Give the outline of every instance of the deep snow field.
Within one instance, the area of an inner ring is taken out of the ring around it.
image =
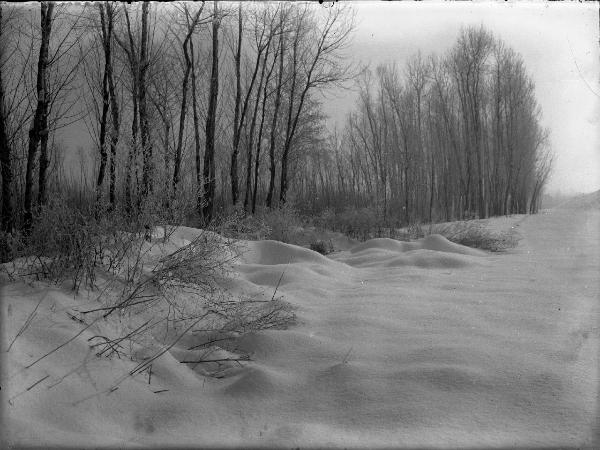
[[[154,363],[150,385],[147,373],[125,377],[137,363],[126,358],[96,358],[87,339],[104,331],[92,326],[55,353],[27,369],[28,364],[79,333],[84,327],[64,313],[82,301],[68,291],[42,284],[11,283],[2,287],[2,371],[3,438],[8,446],[133,447],[388,447],[562,447],[597,448],[599,353],[598,302],[600,295],[600,210],[596,207],[549,210],[537,215],[488,220],[490,228],[515,228],[522,238],[517,248],[501,253],[489,253],[453,244],[437,234],[411,243],[376,238],[325,257],[310,250],[273,241],[246,242],[247,249],[235,266],[234,290],[271,294],[285,270],[277,293],[296,308],[297,323],[286,329],[250,333],[227,346],[230,353],[250,355],[250,361],[231,365],[222,378],[208,377],[181,361],[188,354],[186,339]],[[6,348],[42,297],[33,321],[7,352]],[[173,246],[187,244],[196,231],[182,228],[173,237]],[[109,391],[119,381],[118,390]]]

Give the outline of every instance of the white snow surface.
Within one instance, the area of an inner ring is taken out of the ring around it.
[[[538,215],[488,221],[491,226],[514,226],[522,237],[518,247],[503,253],[489,253],[453,244],[437,234],[411,244],[387,239],[374,239],[326,257],[305,248],[273,241],[243,242],[247,250],[235,264],[232,288],[271,295],[281,277],[277,293],[296,307],[297,323],[288,329],[255,332],[242,336],[228,349],[235,354],[248,354],[251,359],[221,378],[208,377],[180,360],[192,353],[181,343],[154,363],[150,385],[147,373],[126,377],[136,363],[126,358],[96,358],[87,339],[118,324],[100,323],[89,328],[58,351],[27,369],[28,364],[78,334],[84,327],[64,314],[83,300],[65,290],[43,284],[8,283],[2,288],[3,438],[7,445],[31,446],[206,447],[449,447],[569,446],[594,448],[598,410],[598,301],[600,297],[600,213],[599,209],[550,210]],[[190,242],[199,233],[183,227],[172,238],[172,249]],[[6,349],[40,299],[43,298],[29,327]]]

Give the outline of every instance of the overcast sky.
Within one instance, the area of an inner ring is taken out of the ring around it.
[[[600,189],[600,56],[598,31],[599,7],[597,2],[582,3],[532,2],[504,3],[479,2],[475,3],[403,2],[370,2],[352,2],[357,12],[357,31],[348,54],[373,64],[396,61],[402,67],[408,57],[419,50],[425,55],[432,53],[443,53],[455,42],[462,25],[484,25],[524,57],[527,68],[536,84],[537,96],[542,109],[544,125],[550,129],[552,146],[556,155],[555,168],[548,191],[577,192],[590,192]],[[341,125],[348,109],[353,103],[356,94],[345,92],[343,96],[325,101],[325,107],[332,120]]]

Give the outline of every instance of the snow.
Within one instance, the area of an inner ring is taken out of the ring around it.
[[[273,241],[240,242],[245,251],[234,264],[235,278],[229,282],[234,290],[272,295],[274,289],[296,308],[297,324],[286,330],[251,332],[222,347],[221,356],[245,354],[252,360],[229,366],[222,378],[207,377],[198,366],[179,363],[192,355],[193,336],[187,336],[153,364],[151,381],[146,371],[132,377],[126,374],[139,362],[127,359],[96,357],[87,339],[127,324],[112,319],[95,323],[64,347],[28,368],[32,362],[82,331],[84,326],[64,313],[87,299],[41,283],[8,282],[2,289],[3,437],[11,446],[168,446],[402,447],[595,446],[594,428],[598,414],[598,300],[600,296],[600,211],[588,203],[586,208],[556,209],[535,215],[488,220],[489,227],[517,229],[522,238],[518,247],[503,253],[489,253],[460,246],[436,235],[411,243],[376,238],[326,257],[305,248]],[[167,246],[171,251],[193,240],[200,232],[190,228],[177,228]],[[39,306],[29,327],[6,349],[39,301]]]

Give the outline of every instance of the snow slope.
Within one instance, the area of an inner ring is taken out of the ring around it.
[[[523,237],[518,248],[501,254],[489,254],[454,244],[437,235],[410,244],[377,238],[327,258],[304,248],[272,241],[248,242],[236,266],[235,287],[271,294],[281,277],[278,293],[297,307],[298,324],[289,329],[250,333],[224,347],[233,354],[248,354],[252,359],[218,379],[205,377],[191,366],[179,362],[187,351],[183,343],[154,363],[150,385],[146,372],[133,377],[124,376],[136,363],[125,359],[96,358],[87,341],[107,324],[90,327],[57,352],[26,369],[36,359],[84,329],[64,312],[81,301],[58,289],[14,283],[2,287],[4,437],[10,445],[146,446],[387,447],[424,447],[595,446],[593,429],[598,413],[598,312],[600,260],[600,211],[590,208],[552,211],[516,219],[512,223]],[[6,353],[6,348],[41,298],[34,320]],[[181,246],[193,238],[194,232],[186,228],[177,234]]]
[[[563,209],[596,209],[600,208],[600,191],[596,191],[592,193],[578,195],[563,202],[558,208]]]

